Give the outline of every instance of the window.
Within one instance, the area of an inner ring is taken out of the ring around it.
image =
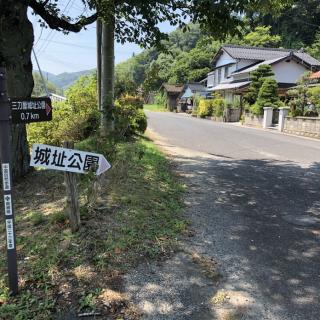
[[[225,69],[225,77],[226,79],[229,75],[229,66],[226,66]]]
[[[222,71],[220,67],[218,70],[218,85],[221,81],[221,79]]]

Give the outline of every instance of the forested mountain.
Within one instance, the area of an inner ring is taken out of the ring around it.
[[[93,69],[91,70],[87,70],[69,73],[65,72],[57,75],[44,71],[43,70],[43,74],[46,80],[47,80],[53,84],[58,88],[64,90],[71,86],[75,81],[81,77],[81,76],[90,74],[96,70]],[[34,70],[34,74],[39,74],[39,72]]]
[[[46,91],[44,85],[44,84],[39,73],[37,72],[33,72],[34,86],[32,95],[36,97],[44,96],[46,95]],[[45,84],[50,94],[51,93],[52,93],[60,95],[64,94],[62,89],[58,87],[50,81],[46,79],[45,80]]]

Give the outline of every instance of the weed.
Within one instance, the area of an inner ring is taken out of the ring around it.
[[[50,224],[65,224],[67,220],[67,219],[66,215],[64,211],[57,211],[53,213],[50,216],[49,220]]]
[[[34,226],[37,226],[44,223],[45,221],[46,223],[46,219],[44,215],[40,212],[34,211],[36,212],[32,211],[29,215],[30,216],[30,220]]]

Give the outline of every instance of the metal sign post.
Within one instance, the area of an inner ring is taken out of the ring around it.
[[[12,173],[11,150],[11,137],[10,114],[10,110],[11,106],[8,98],[6,82],[6,69],[0,66],[0,150],[1,170],[3,186],[4,206],[7,246],[8,271],[9,281],[9,288],[12,295],[16,295],[18,292],[18,276],[17,265],[16,242],[15,231],[14,214],[12,196]]]

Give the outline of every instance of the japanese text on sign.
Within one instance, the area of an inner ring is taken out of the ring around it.
[[[14,239],[13,224],[13,220],[11,219],[6,219],[6,223],[7,241],[7,249],[9,250],[14,249]]]
[[[11,189],[10,172],[10,167],[9,163],[3,163],[2,166],[2,170],[3,186],[3,190],[6,191],[10,191]]]
[[[16,101],[12,103],[12,107],[13,109],[22,110],[26,110],[24,111],[31,110],[45,110],[46,108],[46,101],[42,100],[43,101]]]
[[[5,195],[4,197],[4,201],[5,215],[8,216],[12,215],[12,199],[11,195]]]
[[[49,169],[79,173],[85,173],[91,170],[95,171],[97,175],[98,175],[109,169],[111,166],[104,157],[103,155],[91,153],[70,149],[54,147],[53,146],[38,144],[34,144],[33,147],[31,161],[30,165],[33,166],[45,167]]]

